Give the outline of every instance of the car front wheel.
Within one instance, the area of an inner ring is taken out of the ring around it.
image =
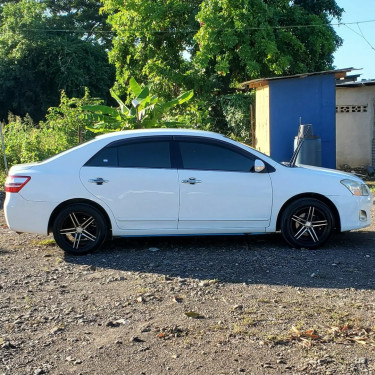
[[[314,249],[324,244],[332,234],[334,226],[334,219],[330,208],[322,202],[316,199],[305,198],[307,199],[300,199],[291,203],[285,210],[281,219],[281,231],[284,238],[291,246],[298,248],[303,248]]]
[[[75,255],[81,255],[86,254],[99,248],[103,243],[106,237],[107,227],[105,220],[100,211],[86,204],[75,204],[66,207],[59,212],[56,217],[53,224],[53,235],[58,246],[68,253]]]

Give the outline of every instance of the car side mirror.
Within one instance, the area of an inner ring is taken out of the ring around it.
[[[260,173],[261,172],[265,169],[265,165],[264,162],[259,159],[256,159],[254,165],[254,170],[256,173]]]

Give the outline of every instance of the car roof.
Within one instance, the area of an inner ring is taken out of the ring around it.
[[[206,131],[191,129],[175,128],[177,129],[156,128],[152,129],[146,129],[128,130],[108,133],[106,134],[97,136],[96,139],[111,138],[115,139],[119,138],[130,137],[144,136],[151,135],[149,136],[156,135],[185,135],[194,136],[209,137],[219,139],[227,139],[227,137],[217,133]]]

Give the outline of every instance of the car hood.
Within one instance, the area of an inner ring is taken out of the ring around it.
[[[361,178],[360,178],[354,174],[337,170],[333,169],[326,168],[313,166],[309,165],[303,165],[301,164],[296,167],[300,168],[315,172],[318,174],[340,178],[345,178],[355,180],[359,182],[364,183]]]

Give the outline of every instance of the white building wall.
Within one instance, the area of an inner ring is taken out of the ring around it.
[[[345,164],[355,167],[362,167],[368,165],[372,165],[372,147],[374,135],[374,114],[375,92],[375,86],[362,86],[358,87],[336,87],[336,164],[338,168]]]
[[[270,109],[269,86],[264,86],[256,89],[256,129],[255,134],[256,138],[255,143],[255,148],[264,153],[270,156]]]

